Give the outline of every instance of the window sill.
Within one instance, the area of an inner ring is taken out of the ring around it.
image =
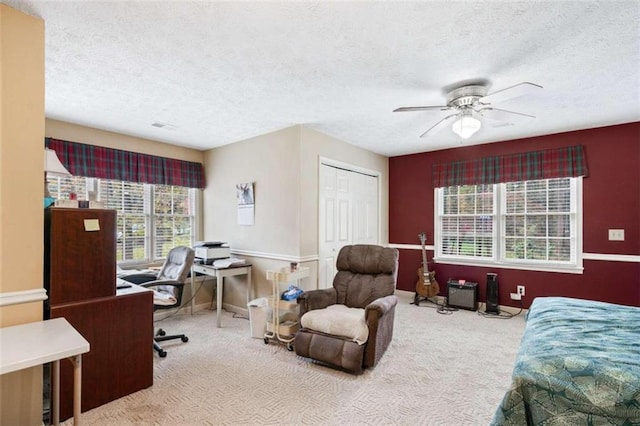
[[[556,264],[520,264],[504,262],[490,261],[481,261],[469,259],[455,259],[438,257],[440,258],[433,257],[433,262],[440,264],[447,264],[464,266],[481,267],[521,270],[543,272],[565,273],[574,274],[583,274],[584,270],[583,266],[568,266]]]

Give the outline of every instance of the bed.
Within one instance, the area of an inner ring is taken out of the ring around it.
[[[560,297],[542,297],[534,299],[528,313],[526,326],[512,376],[512,383],[492,421],[493,425],[640,425],[640,308],[593,301]]]

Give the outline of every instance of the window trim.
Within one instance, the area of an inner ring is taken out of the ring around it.
[[[575,177],[575,200],[576,204],[575,215],[575,262],[570,263],[535,260],[507,260],[502,258],[504,247],[503,243],[504,227],[502,205],[504,190],[499,186],[505,183],[494,184],[494,202],[498,203],[494,213],[496,220],[494,228],[494,258],[490,260],[483,258],[458,256],[454,257],[442,254],[442,236],[440,231],[439,208],[442,201],[441,192],[444,188],[434,188],[434,255],[433,259],[434,263],[468,266],[548,272],[579,274],[584,273],[583,257],[583,177]]]

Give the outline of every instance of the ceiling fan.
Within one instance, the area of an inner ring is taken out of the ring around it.
[[[431,110],[454,111],[456,112],[445,117],[423,133],[420,137],[424,137],[428,134],[434,134],[452,123],[452,130],[462,138],[467,139],[480,129],[482,125],[481,119],[485,118],[504,125],[513,124],[520,121],[535,118],[535,116],[522,113],[495,108],[491,105],[525,95],[542,88],[542,86],[528,82],[524,82],[487,94],[487,86],[478,84],[467,85],[451,90],[447,95],[447,104],[442,106],[428,106],[406,107],[397,108],[393,112],[427,111]]]

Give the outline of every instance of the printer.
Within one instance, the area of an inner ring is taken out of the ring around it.
[[[211,265],[217,259],[230,258],[230,249],[227,243],[219,241],[202,241],[196,243],[194,247],[196,263]]]

